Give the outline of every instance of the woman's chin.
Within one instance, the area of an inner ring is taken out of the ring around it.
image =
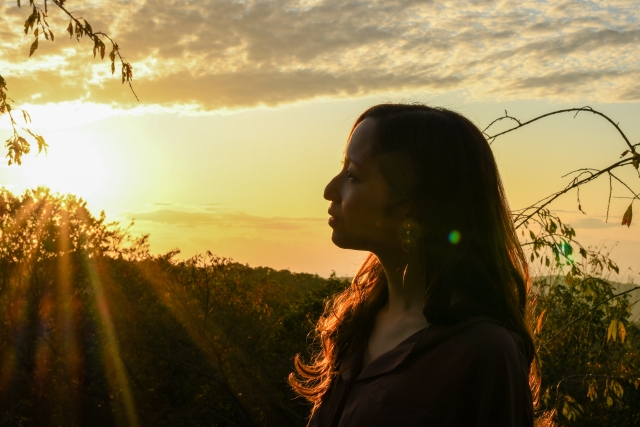
[[[360,244],[352,239],[348,238],[340,233],[334,229],[332,233],[331,239],[334,244],[338,247],[342,249],[355,250],[368,251],[370,250],[366,245]]]
[[[331,239],[334,244],[335,245],[340,248],[345,249],[352,249],[349,245],[348,239],[346,239],[338,232],[334,229],[332,232]]]

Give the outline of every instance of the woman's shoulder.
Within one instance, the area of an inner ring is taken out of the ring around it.
[[[483,319],[472,323],[466,328],[459,332],[458,341],[462,342],[467,349],[477,354],[481,357],[487,357],[494,358],[499,355],[521,353],[520,349],[522,342],[518,334],[500,322],[489,319]]]
[[[434,360],[438,361],[437,365],[444,368],[449,366],[460,374],[464,371],[509,371],[518,376],[529,371],[529,365],[526,360],[523,343],[518,334],[499,321],[490,317],[480,316],[452,325],[439,325],[433,328],[430,334],[424,334],[422,346],[424,351],[419,351],[423,356],[417,357],[430,366],[434,365]]]

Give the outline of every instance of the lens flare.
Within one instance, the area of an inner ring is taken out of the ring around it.
[[[461,234],[456,230],[454,230],[449,233],[448,239],[451,244],[455,245],[459,243],[461,239]]]

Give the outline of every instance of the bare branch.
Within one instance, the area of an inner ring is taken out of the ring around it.
[[[635,153],[635,147],[639,144],[632,145],[626,135],[614,121],[604,114],[587,106],[583,107],[566,109],[554,111],[534,118],[525,122],[521,122],[514,117],[508,116],[505,110],[505,116],[495,120],[488,126],[484,130],[483,132],[490,144],[499,137],[544,118],[550,116],[568,112],[576,112],[576,116],[580,112],[589,112],[602,117],[608,121],[611,125],[615,127],[624,140],[631,151]],[[518,125],[494,135],[489,135],[486,131],[497,122],[504,119],[510,119],[516,121]]]

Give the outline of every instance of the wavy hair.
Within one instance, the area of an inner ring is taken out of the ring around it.
[[[527,261],[518,241],[505,194],[491,149],[481,131],[467,118],[450,110],[418,104],[380,104],[366,110],[355,122],[351,134],[359,123],[368,118],[375,122],[373,154],[379,161],[381,172],[390,185],[395,200],[413,200],[417,211],[416,219],[421,229],[418,250],[426,277],[423,313],[430,324],[447,322],[452,292],[457,292],[480,303],[503,319],[522,339],[529,364],[535,359],[535,345],[526,317],[530,281]],[[305,363],[298,354],[295,359],[295,373],[290,374],[289,381],[295,392],[313,404],[312,416],[334,383],[346,354],[366,345],[377,312],[388,300],[386,276],[375,254],[370,254],[357,272],[350,286],[341,293],[329,299],[315,329],[316,338],[320,345],[310,363]],[[458,244],[451,244],[452,231],[460,238]]]

